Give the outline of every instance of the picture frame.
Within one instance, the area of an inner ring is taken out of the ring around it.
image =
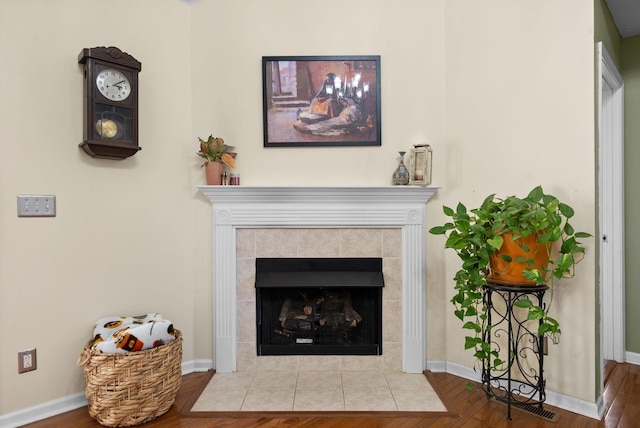
[[[263,109],[264,147],[376,146],[381,146],[381,111],[380,56],[372,55],[362,56],[262,56]]]
[[[410,152],[409,173],[410,178],[409,183],[411,185],[416,185],[427,186],[431,184],[432,172],[432,150],[430,145],[424,144],[422,145],[414,145]]]

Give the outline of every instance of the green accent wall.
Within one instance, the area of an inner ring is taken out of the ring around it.
[[[605,0],[594,0],[594,34],[595,42],[602,41],[608,52],[615,63],[617,68],[621,69],[621,37],[605,2]]]
[[[624,89],[625,153],[624,157],[625,177],[625,195],[626,265],[626,348],[628,352],[640,353],[640,335],[636,329],[640,324],[640,312],[636,309],[640,303],[640,271],[634,268],[640,264],[640,240],[634,237],[640,237],[640,194],[637,190],[637,186],[640,181],[640,170],[635,164],[636,160],[640,160],[640,121],[638,117],[640,113],[640,35],[631,38],[623,39],[621,45],[621,74],[624,81]]]
[[[622,39],[619,34],[604,0],[594,0],[594,42],[602,41],[619,70],[624,81],[624,119],[625,123],[624,127],[625,209],[625,248],[626,258],[625,278],[626,286],[625,290],[626,342],[626,351],[633,353],[640,354],[640,336],[634,326],[640,325],[640,312],[634,309],[640,304],[640,271],[633,268],[640,263],[640,239],[634,239],[640,236],[640,222],[635,220],[640,217],[640,195],[635,189],[635,183],[640,182],[640,170],[635,165],[635,161],[640,159],[640,121],[637,116],[640,112],[640,36]]]

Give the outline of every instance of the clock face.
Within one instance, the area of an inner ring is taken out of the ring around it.
[[[129,81],[125,75],[118,71],[113,69],[105,69],[99,73],[96,79],[96,86],[103,96],[112,101],[122,101],[128,98],[131,92],[131,86]]]

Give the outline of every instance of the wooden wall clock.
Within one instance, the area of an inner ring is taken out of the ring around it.
[[[84,65],[83,113],[84,117],[83,132],[83,142],[78,145],[91,157],[114,159],[123,159],[131,156],[141,150],[138,140],[138,74],[141,70],[141,63],[132,56],[115,47],[96,47],[83,49],[78,56],[78,62]]]

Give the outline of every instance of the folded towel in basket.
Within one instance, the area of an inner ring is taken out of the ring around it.
[[[90,345],[90,349],[95,349],[107,353],[120,353],[140,351],[150,349],[175,340],[175,333],[172,321],[163,319],[160,314],[152,313],[138,316],[107,317],[99,319],[94,325],[93,340]]]

